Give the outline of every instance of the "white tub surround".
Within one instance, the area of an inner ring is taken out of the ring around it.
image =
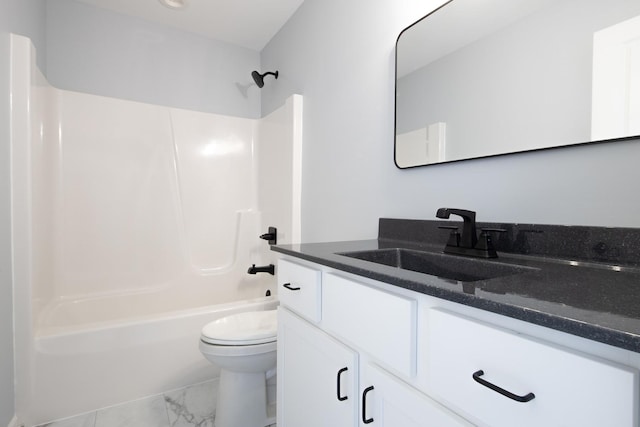
[[[277,227],[279,244],[300,241],[300,175],[302,99],[296,94],[283,107],[262,119],[256,120],[210,114],[60,90],[49,86],[36,67],[30,40],[12,34],[11,130],[13,259],[15,296],[17,415],[23,424],[36,425],[210,379],[217,373],[201,356],[197,346],[200,327],[219,316],[263,304],[266,291],[277,292],[274,277],[268,274],[247,275],[248,266],[276,263],[267,243],[257,237],[271,226]]]

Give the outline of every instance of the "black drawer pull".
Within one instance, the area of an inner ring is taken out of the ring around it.
[[[348,367],[344,367],[337,372],[337,397],[338,401],[344,401],[348,399],[348,396],[341,396],[341,377],[342,373],[348,371]]]
[[[292,291],[296,291],[302,289],[299,287],[291,287],[293,286],[289,283],[286,283],[282,286]]]
[[[516,395],[485,380],[481,378],[484,374],[484,370],[479,370],[473,374],[473,379],[480,384],[509,398],[518,402],[526,403],[532,400],[536,397],[533,393],[529,393],[523,396]]]
[[[364,424],[369,424],[373,422],[375,420],[372,418],[366,418],[367,411],[366,408],[366,396],[370,391],[374,390],[374,386],[369,386],[363,391],[362,398],[362,420]]]

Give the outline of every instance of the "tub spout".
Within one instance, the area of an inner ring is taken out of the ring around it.
[[[261,266],[257,267],[254,263],[248,270],[247,273],[249,274],[264,273],[268,273],[272,275],[276,274],[275,273],[275,267],[272,263],[267,266]]]

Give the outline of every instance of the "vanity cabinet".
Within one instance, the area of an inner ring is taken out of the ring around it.
[[[372,426],[403,427],[431,425],[441,427],[471,426],[467,422],[414,388],[408,386],[391,372],[404,376],[415,376],[416,352],[417,302],[413,299],[396,295],[329,273],[324,273],[319,281],[315,282],[320,300],[301,311],[296,304],[290,305],[291,298],[281,299],[278,321],[278,427]],[[285,293],[293,292],[290,287],[304,289],[305,283],[297,281],[291,286],[292,271],[299,272],[310,268],[285,260],[280,260],[278,283]],[[316,307],[321,307],[321,317],[316,319]],[[306,275],[309,279],[315,276],[308,271]]]
[[[397,427],[429,426],[446,427],[475,425],[484,427],[521,426],[594,426],[638,427],[639,379],[640,358],[634,353],[593,343],[593,351],[612,355],[613,361],[567,347],[564,341],[576,343],[573,337],[519,321],[308,262],[286,258],[279,261],[278,281],[281,297],[278,330],[278,427],[322,426]],[[305,300],[299,298],[303,289],[307,291]]]

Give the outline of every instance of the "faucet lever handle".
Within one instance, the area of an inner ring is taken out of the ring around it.
[[[501,228],[481,228],[481,232],[484,234],[488,233],[489,232],[505,232],[508,230]]]
[[[443,229],[451,230],[450,232],[448,241],[446,245],[451,246],[458,247],[460,242],[460,234],[458,231],[458,227],[456,226],[448,226],[442,225],[444,226],[438,226],[438,228]]]
[[[506,229],[496,228],[482,228],[480,236],[476,248],[487,253],[487,257],[492,258],[498,257],[494,247],[490,233],[495,232],[506,232]]]
[[[269,227],[268,228],[268,232],[259,236],[260,239],[267,240],[269,245],[276,245],[277,243],[277,228],[271,226]]]

